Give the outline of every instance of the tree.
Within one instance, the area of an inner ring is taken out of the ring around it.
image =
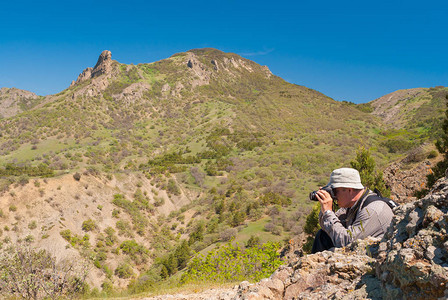
[[[2,298],[10,296],[26,299],[47,299],[66,298],[75,297],[85,289],[85,280],[88,273],[87,264],[82,264],[67,261],[56,264],[56,259],[44,250],[37,250],[28,245],[21,244],[17,244],[2,250],[0,254],[0,294]]]
[[[305,243],[303,244],[302,248],[304,252],[309,253],[311,252],[312,247],[314,240],[314,238],[318,230],[321,228],[319,222],[318,216],[321,209],[320,203],[316,202],[313,207],[312,211],[307,215],[306,220],[304,227],[304,232],[307,234],[307,238]]]
[[[443,160],[437,163],[435,167],[433,168],[431,173],[427,177],[427,188],[426,193],[431,188],[438,179],[444,176],[446,171],[448,167],[448,102],[447,100],[446,104],[447,108],[445,111],[445,118],[442,125],[442,133],[440,138],[436,141],[435,145],[439,153],[443,155]],[[444,97],[448,100],[448,96],[448,94]]]
[[[181,244],[177,247],[174,253],[175,258],[177,259],[178,269],[180,270],[186,267],[186,266],[191,254],[191,251],[187,241],[185,240],[183,240]]]
[[[361,179],[362,184],[366,187],[372,190],[377,189],[381,192],[382,196],[386,197],[390,197],[390,191],[387,187],[384,181],[381,173],[376,170],[376,165],[374,160],[371,155],[370,150],[364,147],[360,147],[357,152],[355,160],[351,161],[351,167],[359,171]]]
[[[205,226],[203,222],[198,222],[192,232],[190,233],[188,243],[190,245],[194,244],[197,241],[202,241],[204,236],[205,228]]]

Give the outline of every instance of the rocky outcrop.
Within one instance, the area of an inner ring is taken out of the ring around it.
[[[427,158],[429,154],[425,150],[426,145],[424,145],[415,149],[400,161],[393,163],[384,170],[383,177],[387,185],[391,190],[391,198],[398,203],[407,203],[418,199],[414,196],[415,192],[416,192],[426,188],[427,176],[433,171],[431,170],[442,157],[441,156],[429,159]]]
[[[395,217],[386,235],[382,240],[370,239],[355,242],[349,246],[302,257],[296,262],[280,268],[269,278],[255,284],[241,283],[234,300],[254,299],[446,299],[448,293],[448,179],[440,179],[430,194],[423,199],[402,205],[395,210]]]
[[[236,79],[249,73],[256,73],[264,75],[267,80],[273,75],[267,66],[261,66],[239,56],[234,54],[227,56],[222,52],[214,49],[195,49],[187,52],[186,53],[184,62],[190,70],[192,76],[190,82],[193,88],[204,85],[209,85],[212,79],[219,80],[224,76],[228,78]]]
[[[203,63],[201,63],[195,54],[190,52],[187,52],[187,65],[190,70],[191,68],[191,71],[195,79],[192,80],[192,86],[193,88],[197,86],[206,85],[210,83],[211,73]]]
[[[100,75],[109,73],[111,70],[112,60],[112,56],[110,51],[106,50],[104,50],[101,54],[95,66],[92,71],[91,78],[95,77],[100,76]]]
[[[77,80],[72,82],[70,86],[77,84],[86,80],[94,78],[104,74],[110,74],[110,73],[112,69],[112,56],[110,51],[108,50],[104,50],[100,55],[96,64],[93,68],[88,67],[78,76]]]
[[[11,117],[15,115],[33,107],[38,103],[39,96],[33,93],[28,91],[15,88],[0,88],[0,118],[6,118]]]

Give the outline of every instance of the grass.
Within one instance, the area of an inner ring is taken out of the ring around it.
[[[250,222],[247,227],[243,228],[238,234],[235,240],[237,242],[244,244],[247,242],[252,235],[259,237],[261,242],[264,243],[271,241],[273,242],[282,241],[286,235],[284,234],[278,236],[274,235],[269,232],[264,231],[264,226],[271,220],[268,216],[253,222]]]
[[[16,160],[20,162],[30,161],[35,159],[35,158],[47,153],[52,152],[58,152],[65,149],[69,149],[75,147],[75,143],[74,140],[70,140],[67,144],[55,138],[49,138],[36,144],[37,148],[33,150],[31,144],[24,144],[11,154],[4,156],[0,156],[0,165],[9,161]]]

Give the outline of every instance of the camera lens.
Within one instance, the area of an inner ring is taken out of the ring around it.
[[[317,196],[316,198],[317,191],[312,191],[309,195],[309,199],[313,201],[318,201]]]

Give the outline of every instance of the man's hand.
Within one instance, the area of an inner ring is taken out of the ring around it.
[[[317,198],[321,205],[321,212],[324,213],[325,213],[325,211],[329,210],[331,211],[333,207],[333,200],[329,193],[327,191],[320,189],[316,194],[316,198]]]

